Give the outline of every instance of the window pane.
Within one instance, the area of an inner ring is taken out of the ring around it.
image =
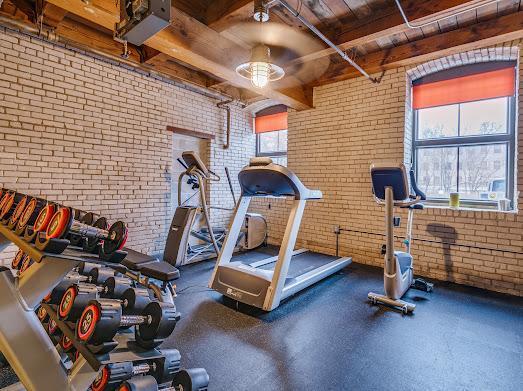
[[[460,147],[459,177],[460,197],[464,199],[498,200],[502,198],[506,198],[506,180],[507,144],[503,145],[489,145]]]
[[[421,190],[425,192],[428,198],[448,198],[450,193],[457,191],[457,147],[449,147],[447,148],[422,148],[417,151],[417,183]]]
[[[259,151],[262,153],[267,153],[277,151],[278,147],[278,133],[280,132],[265,132],[267,133],[262,133],[258,135],[259,139]]]
[[[281,152],[286,152],[287,150],[287,138],[288,134],[287,130],[283,130],[278,132],[279,136],[279,147],[278,151]]]
[[[446,106],[436,107],[418,110],[418,131],[417,135],[418,139],[434,139],[457,136],[458,134],[458,105],[450,105]]]
[[[460,135],[464,136],[507,133],[507,119],[508,97],[495,99],[465,103],[461,104],[460,111]]]

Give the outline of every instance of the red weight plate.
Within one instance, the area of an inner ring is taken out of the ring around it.
[[[70,286],[65,292],[63,296],[58,309],[58,313],[61,318],[64,318],[68,315],[72,308],[77,295],[77,290],[75,286]]]
[[[24,256],[24,252],[22,250],[18,250],[18,251],[12,262],[11,267],[13,269],[17,269],[19,268]]]
[[[5,214],[7,214],[11,208],[15,200],[15,196],[14,193],[10,193],[12,194],[7,194],[7,198],[8,199],[4,200],[3,206],[0,212],[0,218],[3,218]]]
[[[63,335],[61,342],[61,345],[64,350],[69,350],[73,345],[72,340],[67,337],[68,336]]]
[[[31,266],[32,262],[31,258],[27,255],[25,255],[20,268],[20,273],[22,273],[24,272]]]
[[[35,222],[34,227],[34,231],[36,232],[45,231],[47,228],[52,217],[53,217],[55,210],[55,206],[52,204],[47,204],[40,212]]]
[[[91,386],[92,391],[103,391],[108,383],[110,372],[106,365],[104,366]]]
[[[100,318],[100,313],[99,309],[96,305],[92,304],[85,308],[79,321],[78,320],[77,334],[80,340],[88,341],[92,335],[96,327],[97,323]]]
[[[19,219],[23,212],[26,206],[27,202],[27,196],[24,196],[18,203],[11,217],[10,218],[10,222],[11,224],[15,222]]]
[[[34,197],[27,205],[18,221],[18,227],[24,227],[26,226],[34,211],[37,205],[37,201]]]
[[[46,233],[46,239],[55,238],[61,238],[65,234],[71,218],[71,213],[70,209],[66,208],[62,208],[57,212],[56,212],[49,223]]]

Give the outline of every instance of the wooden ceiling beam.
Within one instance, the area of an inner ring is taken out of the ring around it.
[[[222,32],[236,24],[244,22],[250,18],[253,14],[254,1],[250,0],[213,0],[206,11],[206,24],[211,28],[218,32]]]
[[[342,33],[337,36],[334,41],[341,49],[345,50],[354,47],[367,44],[376,40],[398,34],[408,32],[410,29],[405,23],[393,1],[390,6],[374,13],[370,16],[366,18],[357,20],[347,25]],[[417,25],[428,22],[453,13],[460,9],[474,5],[486,4],[491,0],[402,0],[402,4],[406,14],[412,24]],[[335,53],[334,49],[328,48],[294,60],[288,65],[315,60]]]
[[[267,88],[260,90],[254,89],[250,82],[238,75],[235,71],[237,65],[248,60],[251,52],[226,39],[217,32],[177,8],[172,7],[171,18],[171,25],[149,39],[145,44],[199,70],[210,73],[218,78],[226,80],[233,86],[249,89],[256,93],[278,100],[282,103],[299,110],[311,108],[311,101],[312,91],[305,91],[296,80],[297,87],[289,88],[282,91],[278,91]],[[114,31],[115,21],[119,20],[119,16],[98,7],[92,7],[87,11],[84,3],[79,0],[47,0],[52,3],[91,22],[99,24]],[[289,81],[294,82],[292,76],[288,76]],[[106,1],[114,4],[112,0]]]
[[[68,12],[62,8],[43,0],[38,0],[38,5],[42,11],[43,23],[48,26],[52,28],[56,28],[64,19]]]
[[[448,32],[422,39],[417,41],[370,54],[358,59],[358,64],[370,73],[376,73],[402,66],[406,66],[476,49],[494,45],[509,41],[523,38],[523,11],[520,11]],[[318,86],[361,76],[355,69],[344,63],[337,63],[330,66],[323,76],[311,85]]]

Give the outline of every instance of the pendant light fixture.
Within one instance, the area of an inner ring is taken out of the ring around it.
[[[251,50],[251,56],[250,61],[242,64],[236,68],[236,72],[241,76],[250,80],[254,87],[261,89],[267,86],[269,82],[275,81],[281,79],[285,74],[283,68],[271,62],[271,52],[269,47],[260,43]],[[256,0],[254,6],[254,19],[261,24],[266,23],[269,19],[268,9],[263,0]]]

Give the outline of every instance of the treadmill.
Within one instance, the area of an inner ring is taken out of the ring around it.
[[[342,269],[353,261],[350,257],[339,258],[322,254],[314,253],[305,249],[294,250],[295,245],[306,201],[322,199],[322,191],[308,189],[293,172],[283,166],[274,164],[270,158],[253,158],[248,166],[241,170],[238,177],[242,192],[241,197],[236,207],[233,218],[209,283],[209,287],[234,300],[269,311],[278,307],[281,301]],[[254,197],[292,197],[294,200],[278,255],[248,264],[241,262],[231,262],[234,248],[250,203]]]

